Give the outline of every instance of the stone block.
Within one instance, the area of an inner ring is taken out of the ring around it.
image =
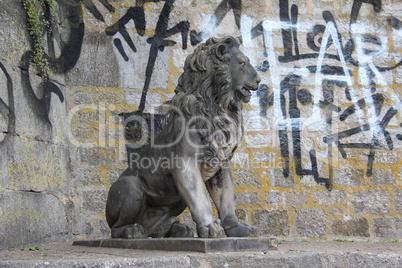
[[[70,216],[70,210],[71,202],[64,203],[56,197],[50,194],[20,191],[0,190],[0,202],[1,206],[0,215],[0,249],[39,241],[67,239],[69,234]]]
[[[354,206],[355,213],[359,213],[361,212],[366,213],[385,214],[389,212],[390,206],[390,201],[388,196],[388,192],[384,191],[377,191],[368,190],[356,193],[355,192],[352,202]]]
[[[82,246],[98,247],[121,248],[131,249],[152,250],[177,251],[193,251],[206,253],[211,252],[251,251],[259,251],[276,250],[278,246],[276,240],[272,238],[258,237],[256,238],[211,238],[207,239],[197,238],[167,238],[145,239],[117,239],[95,240],[74,241],[73,245]]]
[[[286,192],[285,195],[285,201],[287,205],[299,206],[305,204],[307,204],[308,200],[308,197],[306,193],[300,192],[302,193],[294,192]]]
[[[2,7],[0,15],[2,19],[0,22],[0,54],[2,61],[6,61],[16,67],[20,64],[22,54],[27,50],[28,42],[28,34],[26,24],[26,20],[22,19],[26,16],[24,10],[19,2],[11,1],[1,0],[0,4]]]
[[[285,236],[289,235],[289,220],[287,211],[283,210],[284,211],[274,210],[270,211],[264,210],[257,210],[252,212],[252,224],[257,228],[261,235]]]
[[[337,191],[335,190],[331,191],[323,190],[325,191],[318,192],[314,192],[312,195],[313,201],[319,205],[328,206],[344,203],[347,203],[347,199],[346,192],[344,191]]]
[[[370,178],[371,185],[377,186],[380,185],[394,185],[395,183],[395,177],[392,171],[393,170],[383,169],[373,169],[373,173],[371,177]]]
[[[90,191],[85,191],[81,193],[80,193],[83,197],[83,209],[95,212],[104,212],[105,209],[108,192],[107,190],[88,190]]]
[[[360,236],[369,237],[370,235],[369,230],[369,226],[368,222],[366,218],[360,218],[362,219],[348,220],[335,220],[332,225],[332,230],[334,235],[345,236]]]
[[[344,186],[359,186],[363,184],[364,182],[364,170],[362,169],[344,169],[334,168],[334,183],[335,185]]]
[[[85,34],[81,51],[77,62],[72,69],[66,75],[66,84],[69,86],[93,86],[114,87],[119,86],[120,75],[119,70],[118,60],[115,53],[110,53],[114,51],[113,46],[112,38],[108,36],[103,32],[87,31]]]
[[[294,177],[293,170],[290,170],[290,172],[288,177],[284,177],[282,168],[274,168],[272,169],[268,169],[267,171],[267,175],[271,182],[271,185],[277,187],[287,188],[295,186],[294,185]]]
[[[81,164],[82,163],[87,163],[93,165],[103,164],[112,165],[116,162],[117,162],[116,148],[110,147],[104,147],[84,148],[80,147],[77,149],[79,156]]]
[[[18,137],[14,137],[9,141],[13,149],[6,157],[8,166],[7,165],[9,175],[7,184],[10,189],[41,191],[47,190],[67,194],[70,188],[69,161],[69,151],[67,146],[61,146],[39,141],[26,140]]]
[[[266,192],[266,197],[267,195],[266,202],[267,203],[273,205],[279,205],[283,203],[284,198],[282,193],[278,191],[269,191],[271,192]]]
[[[302,209],[296,209],[296,230],[299,236],[308,237],[321,237],[326,235],[326,217],[325,213],[322,209],[316,208],[306,208]]]
[[[264,162],[262,163],[264,166],[275,167],[277,166],[274,166],[277,158],[276,157],[276,153],[274,152],[256,152],[254,153],[253,154],[253,161],[258,162]]]
[[[252,173],[249,169],[245,169],[241,167],[236,168],[233,173],[235,184],[237,186],[252,186],[259,187],[261,184],[261,173],[253,172]]]
[[[247,205],[259,203],[258,193],[254,192],[239,192],[235,193],[234,197],[236,205]]]
[[[395,208],[398,213],[402,214],[402,190],[394,190],[393,192],[394,200],[394,204]]]
[[[273,136],[269,133],[265,131],[260,131],[262,132],[258,132],[258,134],[245,133],[244,140],[246,144],[245,146],[248,148],[259,148],[275,146],[277,144],[273,144],[276,139],[272,137]]]
[[[374,219],[374,232],[376,237],[388,238],[391,239],[402,239],[402,219],[400,218],[377,218],[379,219]]]

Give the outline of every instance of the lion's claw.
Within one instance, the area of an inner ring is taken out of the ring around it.
[[[166,237],[194,237],[194,235],[192,230],[190,227],[180,223],[174,223],[171,227],[170,231],[166,234]]]
[[[148,233],[146,229],[142,226],[138,224],[133,224],[125,227],[124,232],[124,237],[127,239],[135,239],[146,238],[148,237]]]
[[[225,230],[226,235],[229,237],[240,237],[257,236],[257,228],[253,226],[251,226],[246,223],[241,223],[239,221],[237,225],[232,227]]]
[[[198,228],[197,227],[198,235],[201,238],[221,238],[225,236],[225,234],[224,230],[220,224],[220,220],[215,220],[214,222],[207,226],[202,226]]]

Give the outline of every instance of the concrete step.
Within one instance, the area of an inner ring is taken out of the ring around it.
[[[153,250],[124,249],[80,246],[73,246],[71,241],[60,243],[55,243],[39,245],[38,248],[47,250],[23,251],[18,248],[0,251],[0,267],[135,267],[172,267],[176,268],[187,267],[304,267],[380,267],[402,267],[402,244],[389,242],[346,242],[324,241],[313,242],[285,241],[280,244],[277,250],[270,250],[246,252],[220,252],[216,253],[180,252]]]

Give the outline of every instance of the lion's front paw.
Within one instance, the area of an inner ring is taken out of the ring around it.
[[[251,226],[246,223],[242,223],[238,222],[237,225],[234,226],[230,228],[225,229],[225,232],[228,237],[240,237],[257,236],[257,228],[253,226]]]
[[[166,237],[194,237],[193,231],[190,227],[180,223],[174,223],[171,227],[170,231],[166,234]]]
[[[219,220],[215,220],[214,222],[207,226],[202,226],[197,228],[198,236],[201,238],[220,238],[225,236],[225,234],[224,230],[220,224],[220,222]]]
[[[134,239],[147,238],[148,236],[148,231],[142,226],[138,224],[132,224],[127,226],[126,226],[124,230],[124,237],[127,239]]]

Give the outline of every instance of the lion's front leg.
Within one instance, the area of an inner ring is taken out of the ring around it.
[[[225,234],[224,229],[222,228],[220,220],[213,217],[212,207],[208,197],[208,193],[204,183],[199,169],[195,168],[185,168],[183,169],[176,169],[172,175],[175,181],[176,186],[181,196],[184,200],[189,208],[193,219],[196,223],[198,236],[202,238],[214,238],[223,237]],[[197,167],[196,163],[190,163],[189,167]]]
[[[235,213],[234,191],[233,180],[229,164],[221,168],[214,177],[207,181],[206,185],[209,191],[210,195],[214,202],[218,210],[221,221],[226,234],[229,237],[245,237],[253,235],[256,235],[257,231],[256,228],[249,225],[245,223],[240,223]]]

